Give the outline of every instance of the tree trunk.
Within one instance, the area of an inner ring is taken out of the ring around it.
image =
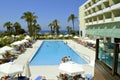
[[[73,28],[73,32],[74,30],[74,20],[72,20]]]

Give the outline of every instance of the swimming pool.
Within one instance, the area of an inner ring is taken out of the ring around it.
[[[30,63],[30,65],[35,65],[33,66],[37,65],[35,66],[39,65],[37,66],[42,65],[59,65],[61,63],[61,59],[65,56],[70,56],[72,60],[73,61],[80,64],[87,64],[87,62],[73,50],[71,49],[73,48],[71,48],[62,41],[43,41],[43,42],[34,56],[31,60]]]

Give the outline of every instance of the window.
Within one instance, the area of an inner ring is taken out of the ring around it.
[[[107,65],[111,68],[112,68],[113,63],[114,49],[114,43],[111,43],[110,38],[108,39],[107,37],[106,41],[102,40],[100,40],[99,45],[99,53],[98,57],[100,61],[101,61]]]

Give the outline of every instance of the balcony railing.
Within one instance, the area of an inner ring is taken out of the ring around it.
[[[103,20],[99,20],[98,23],[103,23]]]
[[[96,6],[102,4],[102,0],[100,1],[99,1],[95,4]]]
[[[95,11],[92,15],[92,16],[96,16],[97,15]]]
[[[115,3],[112,7],[111,5],[111,10],[120,9],[120,3],[116,4]]]
[[[86,26],[90,24],[89,23],[85,23]]]
[[[91,14],[90,14],[86,16],[85,15],[85,19],[92,17],[91,16]]]
[[[93,24],[97,24],[97,21],[93,21]]]
[[[115,17],[114,20],[115,21],[120,21],[120,15],[119,17]]]
[[[110,19],[112,18],[107,18],[109,19],[105,19],[105,23],[113,21]]]
[[[102,2],[105,2],[109,0],[107,0],[102,0]]]
[[[90,22],[89,21],[89,25],[92,25],[94,23]]]
[[[111,8],[109,7],[104,9],[103,8],[103,13],[108,12],[112,11],[111,10]]]
[[[98,5],[102,4],[102,0],[98,2],[97,3],[92,5],[93,6],[89,6],[86,10],[85,8],[85,12],[97,6]]]
[[[99,15],[103,13],[103,10],[99,10],[101,11],[97,11],[96,14],[97,15]]]

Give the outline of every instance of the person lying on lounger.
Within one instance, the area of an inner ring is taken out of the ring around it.
[[[70,56],[66,56],[62,58],[62,62],[65,63],[66,61],[70,61],[71,60]]]

